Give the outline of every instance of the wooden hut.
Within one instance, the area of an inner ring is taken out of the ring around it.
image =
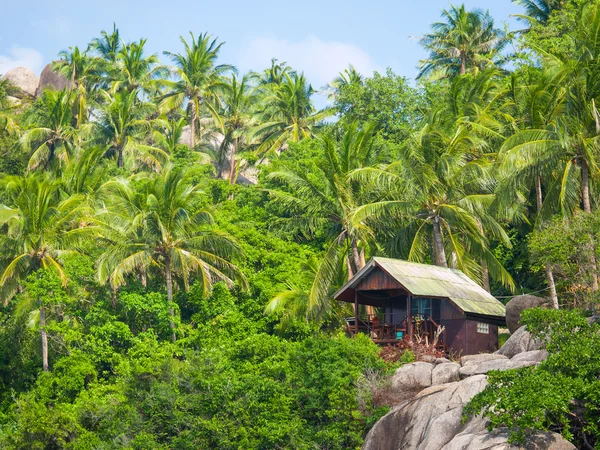
[[[438,330],[444,329],[438,342],[443,349],[464,355],[495,351],[498,346],[498,326],[505,326],[505,306],[459,270],[386,258],[375,257],[335,294],[335,299],[354,304],[354,317],[347,320],[349,333],[354,334],[361,332],[369,334],[374,341],[381,344],[395,343],[405,338],[425,337],[431,341]]]

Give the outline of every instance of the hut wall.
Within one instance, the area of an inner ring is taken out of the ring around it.
[[[496,351],[498,348],[498,326],[477,320],[465,320],[466,336],[466,351],[462,354],[474,354],[492,352]],[[489,331],[489,333],[482,333],[478,331],[478,323],[486,324]]]
[[[450,301],[445,300],[441,300],[440,311],[440,324],[446,327],[445,333],[446,344],[452,352],[457,353],[464,354],[466,339],[466,333],[465,318],[462,312],[457,309]]]
[[[356,289],[363,291],[375,290],[376,291],[391,289],[402,289],[402,286],[398,282],[381,270],[382,269],[377,268],[370,273],[367,277],[360,282]]]

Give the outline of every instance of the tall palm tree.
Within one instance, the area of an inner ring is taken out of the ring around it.
[[[388,252],[414,261],[425,262],[431,257],[436,265],[444,267],[453,266],[460,269],[472,278],[481,281],[486,288],[485,275],[489,274],[509,288],[514,289],[514,283],[510,275],[498,261],[490,250],[489,239],[493,237],[509,245],[509,239],[503,228],[488,211],[495,198],[493,191],[494,183],[490,169],[493,156],[485,154],[486,141],[460,120],[452,124],[444,123],[447,119],[433,112],[429,120],[401,151],[398,160],[384,168],[373,167],[358,171],[353,175],[356,179],[382,186],[385,195],[379,200],[357,207],[353,215],[354,225],[367,224],[389,235]]]
[[[112,84],[111,88],[113,92],[123,90],[129,92],[137,92],[147,96],[154,96],[158,94],[164,84],[164,79],[168,73],[168,69],[160,64],[159,60],[156,54],[145,56],[144,49],[147,40],[142,38],[139,42],[135,42],[123,45],[117,55],[117,59],[111,80]]]
[[[144,144],[144,139],[151,133],[151,122],[148,117],[155,111],[155,106],[150,103],[139,102],[136,91],[126,92],[117,92],[112,95],[104,91],[102,93],[104,101],[98,113],[98,120],[94,123],[101,141],[110,147],[117,155],[117,167],[125,167],[125,154],[132,156],[133,163],[148,167],[157,171],[169,156],[161,149]]]
[[[178,54],[164,52],[165,55],[169,56],[175,65],[175,74],[178,80],[167,82],[168,91],[162,97],[162,106],[168,109],[180,108],[185,102],[191,128],[191,148],[195,147],[196,127],[199,123],[199,116],[201,107],[206,108],[213,118],[219,121],[218,107],[219,103],[219,96],[224,89],[226,84],[223,78],[228,72],[235,72],[234,66],[216,63],[223,43],[219,43],[207,33],[201,34],[197,39],[191,32],[191,45],[182,37],[180,38],[184,46],[184,53]]]
[[[471,68],[482,69],[496,65],[499,61],[500,53],[507,42],[505,33],[499,29],[495,28],[493,19],[489,13],[478,10],[467,11],[464,5],[458,7],[453,6],[448,10],[443,10],[442,15],[443,21],[435,23],[431,26],[432,31],[421,39],[421,43],[430,53],[428,58],[420,62],[420,70],[418,78],[425,76],[436,75],[444,77],[463,75]]]
[[[250,144],[249,136],[249,132],[253,123],[253,114],[258,99],[256,90],[252,83],[253,77],[245,74],[240,80],[234,75],[227,80],[228,86],[224,91],[222,97],[223,108],[221,114],[223,121],[224,138],[220,147],[220,153],[224,155],[229,152],[229,170],[228,179],[231,184],[235,183],[238,171],[238,164],[237,155]]]
[[[9,181],[5,187],[4,196],[6,204],[0,206],[0,225],[3,231],[0,237],[1,259],[0,296],[6,305],[19,290],[26,277],[40,269],[52,270],[60,279],[64,286],[68,280],[63,265],[63,257],[77,252],[78,243],[90,230],[80,227],[79,220],[85,212],[85,204],[81,196],[61,197],[60,182],[51,180],[47,175],[31,174],[26,177]],[[45,324],[45,311],[43,303],[39,305],[42,346],[43,370],[48,371],[48,345]]]
[[[275,58],[271,58],[271,66],[263,71],[259,76],[259,84],[263,86],[275,86],[280,85],[284,81],[285,75],[293,76],[296,72],[285,62],[280,62]]]
[[[109,282],[114,289],[124,284],[128,275],[140,271],[147,271],[152,267],[157,267],[164,277],[169,304],[173,302],[173,281],[176,276],[187,290],[191,275],[196,275],[202,282],[206,295],[215,281],[222,280],[232,286],[235,279],[245,288],[246,280],[230,259],[240,256],[240,249],[230,236],[215,229],[210,213],[201,208],[202,194],[180,168],[166,168],[160,174],[146,178],[138,191],[128,180],[118,179],[110,182],[104,187],[108,210],[101,210],[97,215],[96,220],[103,230],[102,235],[108,246],[98,263],[98,275],[101,282]],[[172,339],[176,339],[173,306],[170,306]]]
[[[259,124],[251,131],[250,138],[259,140],[258,153],[262,155],[272,152],[280,151],[289,142],[297,142],[306,137],[312,137],[313,133],[322,121],[334,114],[334,109],[328,108],[317,112],[310,98],[315,92],[303,74],[291,74],[285,73],[281,84],[273,87],[263,100],[263,105],[256,116],[256,120]]]
[[[28,112],[26,116],[26,124],[33,126],[25,131],[21,139],[21,143],[25,149],[32,152],[30,157],[28,166],[29,170],[65,164],[74,151],[80,144],[79,137],[82,132],[75,128],[76,119],[73,114],[75,95],[74,91],[56,91],[46,90],[36,104]]]
[[[505,204],[511,204],[515,201],[514,195],[524,191],[535,191],[535,210],[533,214],[537,226],[541,226],[544,218],[557,211],[556,206],[564,212],[566,208],[570,208],[570,201],[566,201],[565,190],[561,196],[555,171],[555,161],[556,153],[552,156],[548,148],[547,131],[557,128],[566,108],[567,92],[564,81],[564,73],[554,70],[546,70],[542,72],[526,72],[516,73],[511,76],[510,88],[507,93],[508,104],[511,108],[510,114],[514,120],[513,127],[515,133],[508,137],[500,149],[498,161],[498,173],[500,182],[497,190],[499,201]],[[552,302],[555,307],[559,306],[552,268],[547,264],[545,270]],[[547,202],[544,198],[543,185],[546,189]],[[534,151],[535,146],[540,151]]]
[[[71,81],[70,89],[75,90],[77,98],[76,104],[77,114],[77,120],[76,127],[80,128],[83,123],[87,120],[88,110],[88,95],[94,90],[99,79],[99,65],[97,59],[88,55],[86,51],[82,51],[77,47],[70,47],[68,51],[61,51],[59,54],[59,60],[53,63],[53,69]]]
[[[118,29],[113,22],[113,30],[111,34],[102,30],[100,38],[94,38],[90,44],[90,49],[94,51],[102,58],[109,63],[116,63],[118,55],[121,50],[123,43]]]
[[[311,289],[307,294],[307,306],[301,310],[306,312],[308,318],[319,319],[328,313],[332,307],[330,293],[333,284],[339,277],[339,269],[345,266],[349,278],[364,266],[365,251],[372,238],[372,231],[367,227],[352,221],[354,210],[360,206],[369,190],[362,188],[360,183],[350,180],[348,176],[352,171],[369,166],[375,161],[376,153],[374,146],[374,125],[368,124],[361,129],[354,123],[348,129],[339,143],[331,138],[325,138],[321,142],[326,161],[316,169],[316,173],[308,174],[301,170],[283,170],[272,172],[269,176],[270,180],[279,184],[283,187],[269,191],[275,200],[290,212],[291,218],[283,220],[296,227],[300,226],[304,233],[311,235],[319,230],[325,230],[327,234],[327,247],[325,255],[315,271],[314,280]]]

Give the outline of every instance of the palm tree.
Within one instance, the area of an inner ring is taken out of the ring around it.
[[[240,257],[240,250],[232,238],[214,228],[212,216],[200,206],[202,202],[202,194],[180,168],[166,168],[159,174],[145,179],[140,189],[136,190],[128,180],[120,179],[109,182],[104,187],[108,209],[99,211],[96,221],[103,230],[102,236],[108,246],[98,263],[98,276],[101,282],[109,282],[114,289],[124,284],[127,276],[135,272],[146,272],[152,267],[158,267],[164,276],[169,304],[173,302],[173,278],[177,276],[186,290],[189,284],[190,275],[196,274],[202,281],[205,294],[208,294],[214,282],[222,280],[231,285],[236,279],[244,288],[247,282],[237,267],[231,262],[231,258]],[[170,308],[172,339],[176,339],[173,306]]]
[[[444,267],[452,266],[460,269],[473,279],[480,280],[485,287],[490,289],[486,282],[487,273],[510,288],[514,289],[514,283],[510,275],[497,260],[489,248],[490,236],[510,246],[508,237],[502,227],[488,211],[495,198],[493,192],[494,182],[490,172],[492,155],[485,155],[486,143],[463,118],[449,124],[445,123],[448,119],[434,112],[422,129],[414,134],[408,144],[401,150],[398,160],[384,168],[365,168],[353,174],[354,178],[382,187],[384,195],[380,200],[357,207],[352,220],[354,225],[369,224],[388,237],[388,253],[419,262],[427,262],[431,256],[436,265]]]
[[[79,220],[85,211],[85,205],[81,196],[62,197],[60,190],[60,182],[51,180],[47,175],[31,174],[26,177],[12,180],[7,183],[4,192],[6,203],[0,207],[0,224],[4,230],[0,238],[1,258],[0,296],[6,305],[21,288],[25,279],[31,274],[41,269],[52,271],[59,277],[63,285],[67,284],[68,279],[62,264],[64,257],[77,252],[78,240],[85,236],[90,230],[79,227]],[[45,314],[44,303],[39,304],[42,347],[43,370],[48,371],[48,345],[45,324]]]
[[[110,147],[117,155],[117,167],[125,167],[125,153],[131,154],[135,163],[158,170],[168,158],[167,153],[158,148],[143,144],[143,139],[151,132],[151,123],[148,116],[155,111],[154,105],[139,101],[136,91],[126,92],[117,92],[112,95],[104,91],[102,93],[104,102],[98,113],[98,120],[94,123],[101,141]]]
[[[270,180],[280,184],[284,189],[274,189],[269,191],[275,200],[291,213],[291,217],[283,222],[288,222],[295,227],[300,227],[305,234],[310,236],[320,230],[326,230],[327,251],[315,272],[313,284],[307,295],[307,303],[304,309],[308,318],[319,319],[328,314],[332,307],[330,293],[335,280],[339,278],[340,268],[347,268],[348,279],[364,266],[366,248],[372,239],[372,231],[360,223],[357,227],[352,220],[354,210],[361,205],[366,193],[359,183],[350,180],[348,176],[352,171],[369,166],[375,159],[376,154],[374,146],[374,126],[369,124],[360,129],[355,123],[348,128],[339,144],[329,137],[320,141],[327,161],[316,168],[316,173],[308,174],[301,170],[283,170],[272,172],[269,176]],[[277,303],[288,296],[278,297]]]
[[[444,77],[462,75],[472,68],[480,70],[497,64],[500,53],[507,42],[505,33],[501,30],[494,27],[494,21],[489,13],[478,10],[467,11],[464,5],[458,7],[453,6],[448,10],[443,10],[442,15],[443,21],[432,24],[432,32],[424,36],[419,42],[430,52],[428,59],[421,61],[418,79],[424,76],[437,75]]]
[[[547,23],[552,12],[562,7],[564,2],[560,0],[512,0],[512,2],[521,6],[525,9],[525,15],[516,15],[521,19],[525,20],[530,23],[534,21],[544,24]]]
[[[253,76],[244,75],[240,80],[234,75],[226,81],[229,83],[222,96],[223,109],[220,114],[223,120],[224,138],[220,146],[221,154],[230,153],[228,181],[232,184],[236,182],[238,162],[236,158],[240,151],[246,148],[250,144],[249,137],[249,132],[253,123],[253,114],[257,99],[257,92],[252,83]]]
[[[288,142],[297,142],[304,138],[313,136],[313,132],[323,120],[334,114],[334,109],[328,108],[320,111],[316,111],[312,102],[311,97],[315,91],[303,75],[284,73],[282,83],[273,87],[263,100],[263,106],[256,116],[256,121],[260,124],[251,131],[250,139],[258,139],[261,143],[258,147],[258,153],[262,155],[272,152],[280,151]]]
[[[262,72],[259,77],[259,85],[268,87],[280,85],[284,80],[286,74],[292,76],[297,73],[285,62],[280,62],[275,58],[271,58],[271,66]]]
[[[112,84],[111,88],[113,92],[121,90],[129,92],[138,92],[146,96],[153,96],[158,94],[164,84],[164,79],[168,73],[168,69],[160,64],[157,55],[154,54],[149,56],[144,56],[144,47],[146,43],[146,39],[142,39],[138,42],[123,45],[117,55],[117,59],[111,80]]]
[[[328,88],[330,92],[329,99],[331,100],[335,98],[339,95],[340,91],[346,87],[351,85],[355,85],[360,86],[364,84],[364,77],[355,69],[353,65],[349,65],[349,67],[342,72],[329,84]]]
[[[90,44],[89,48],[97,53],[102,58],[106,61],[113,64],[116,63],[118,55],[123,45],[122,39],[120,37],[119,31],[115,24],[113,24],[113,30],[110,34],[105,31],[101,31],[101,38],[94,38]]]
[[[69,51],[61,51],[59,54],[60,59],[53,63],[53,69],[71,81],[70,88],[76,91],[77,99],[76,104],[77,108],[77,119],[76,128],[79,128],[87,118],[87,104],[88,94],[94,89],[99,78],[98,71],[98,59],[88,56],[87,51],[82,51],[77,47],[69,48]]]
[[[41,167],[47,167],[57,162],[64,164],[68,161],[70,156],[79,145],[79,135],[81,131],[75,128],[75,119],[73,115],[73,108],[76,94],[72,91],[56,91],[46,90],[38,101],[28,113],[25,122],[34,126],[26,130],[21,139],[21,143],[25,149],[32,152],[28,166],[29,170],[34,170]]]
[[[523,72],[512,75],[508,97],[512,109],[510,113],[514,120],[514,134],[505,140],[499,152],[498,169],[500,182],[497,190],[500,203],[511,204],[515,201],[514,195],[526,190],[535,192],[535,207],[536,227],[540,227],[545,217],[558,206],[564,213],[570,206],[566,190],[562,193],[554,170],[556,156],[547,146],[548,130],[558,129],[558,124],[565,111],[567,97],[563,73],[555,70],[547,70],[541,73]],[[558,308],[558,300],[552,268],[547,264],[545,269],[553,305]],[[544,199],[543,184],[550,198]]]
[[[175,71],[178,81],[171,81],[166,84],[169,90],[162,98],[161,104],[168,109],[180,108],[187,101],[186,108],[189,115],[189,123],[191,127],[191,148],[195,147],[196,126],[199,122],[200,107],[205,107],[214,118],[219,121],[218,107],[219,103],[219,96],[226,86],[223,76],[227,73],[236,71],[233,66],[225,64],[216,64],[223,43],[217,43],[217,39],[211,40],[211,36],[206,33],[200,35],[197,40],[191,32],[191,45],[182,37],[180,38],[184,46],[184,54],[175,54],[168,52],[163,53],[169,56],[175,65]]]

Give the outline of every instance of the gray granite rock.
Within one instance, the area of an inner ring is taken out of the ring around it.
[[[460,379],[459,375],[460,365],[456,363],[449,362],[443,363],[436,366],[435,367],[432,372],[432,385],[436,385],[459,381]]]

